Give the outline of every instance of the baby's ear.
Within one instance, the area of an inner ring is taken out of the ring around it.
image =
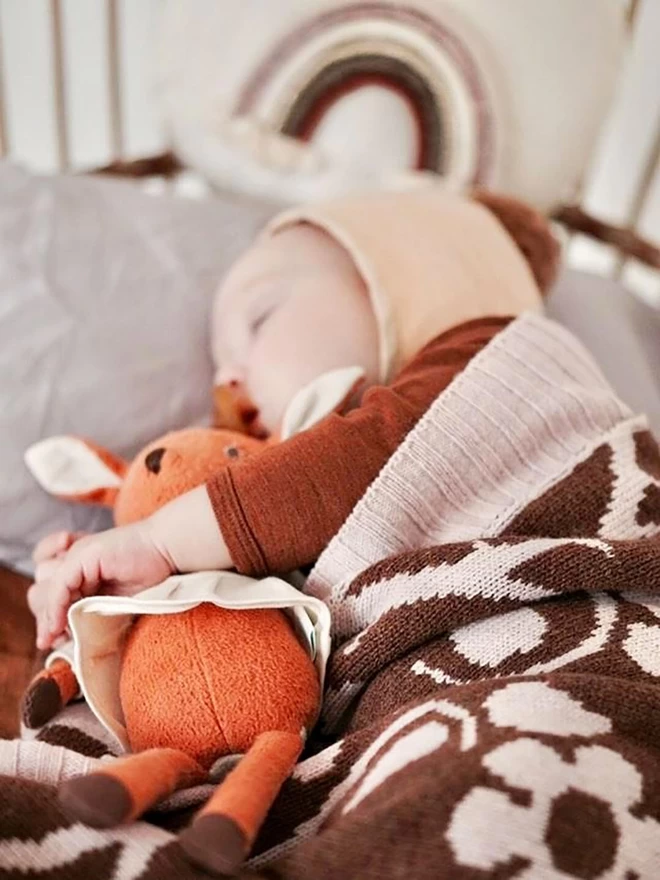
[[[472,197],[486,208],[498,219],[515,242],[530,266],[537,284],[543,294],[547,292],[556,279],[559,267],[561,251],[559,243],[553,234],[548,220],[539,212],[530,206],[515,198],[482,190],[477,190],[472,193]]]
[[[66,500],[84,503],[94,503],[109,507],[113,506],[127,469],[126,462],[90,441],[71,436],[57,436],[39,442],[28,448],[24,457],[26,465],[41,487],[50,494]]]

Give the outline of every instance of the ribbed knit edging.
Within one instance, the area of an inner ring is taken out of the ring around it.
[[[394,554],[437,544],[497,535],[530,502],[568,474],[599,445],[630,422],[633,414],[616,396],[589,353],[570,333],[549,319],[531,313],[519,317],[489,343],[438,398],[388,462],[316,564],[305,590],[327,600],[331,591],[336,602],[344,585],[368,566]],[[645,418],[638,419],[639,428],[646,427]]]

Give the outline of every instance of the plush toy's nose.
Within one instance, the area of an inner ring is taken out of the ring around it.
[[[145,466],[151,473],[157,474],[160,472],[162,459],[165,453],[165,448],[158,448],[151,451],[145,458]]]

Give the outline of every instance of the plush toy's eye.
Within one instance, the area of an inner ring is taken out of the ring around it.
[[[230,446],[224,449],[225,455],[229,458],[238,458],[240,455],[240,450],[235,446]]]
[[[152,473],[157,474],[160,472],[162,459],[165,453],[165,448],[158,448],[147,454],[145,458],[145,467]]]

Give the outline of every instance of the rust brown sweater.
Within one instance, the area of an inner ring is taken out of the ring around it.
[[[314,562],[343,523],[379,471],[442,390],[511,319],[489,318],[469,322],[442,334],[425,346],[389,386],[374,387],[367,391],[360,406],[346,415],[331,414],[312,428],[247,460],[225,468],[206,484],[211,502],[236,570],[254,576],[290,571]]]

